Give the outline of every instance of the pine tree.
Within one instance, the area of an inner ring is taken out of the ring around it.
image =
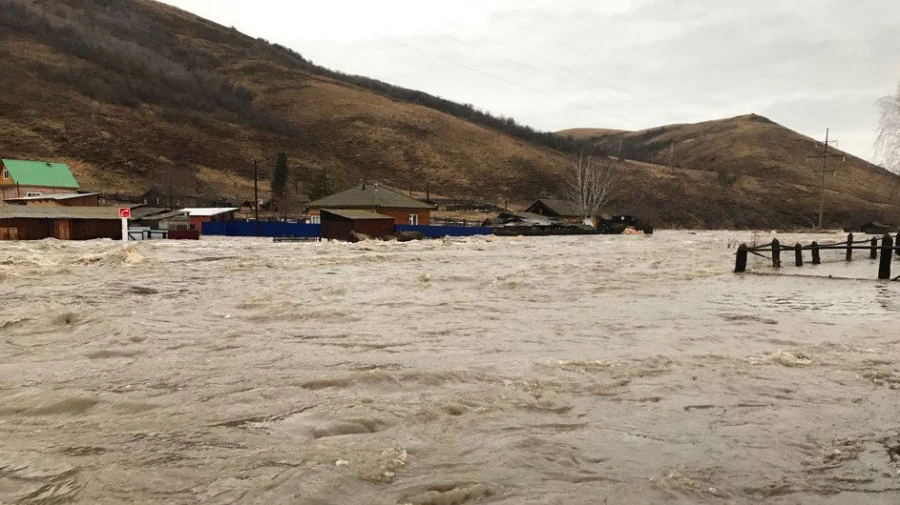
[[[285,190],[288,178],[288,169],[286,152],[278,153],[272,180],[271,187],[273,196],[280,197],[284,195]]]

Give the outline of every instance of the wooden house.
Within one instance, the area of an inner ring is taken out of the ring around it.
[[[407,196],[387,188],[377,183],[364,183],[348,190],[306,204],[313,221],[318,223],[321,209],[363,210],[378,214],[394,217],[394,224],[409,225],[430,225],[431,210],[435,209],[433,205]]]
[[[60,163],[3,159],[0,162],[0,199],[4,200],[16,198],[41,196],[45,194],[67,194],[76,193],[79,187],[68,166]]]
[[[48,238],[54,238],[62,240],[87,240],[100,238],[121,239],[122,230],[117,208],[107,207],[62,207],[7,205],[0,205],[0,240],[38,240]]]
[[[363,234],[373,238],[383,238],[394,234],[394,217],[364,210],[346,209],[320,209],[321,223],[320,234],[323,239],[340,240],[348,240],[353,232]]]
[[[525,212],[535,214],[565,222],[582,222],[584,217],[578,206],[566,200],[558,199],[539,199],[526,209]]]

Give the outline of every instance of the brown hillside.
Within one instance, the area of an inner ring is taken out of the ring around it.
[[[499,198],[509,194],[527,200],[553,181],[566,164],[565,155],[425,107],[401,102],[322,75],[285,50],[162,4],[145,0],[60,0],[56,1],[0,0],[0,102],[0,152],[9,157],[50,158],[71,163],[84,187],[139,192],[174,176],[186,190],[244,198],[250,195],[251,160],[260,159],[267,174],[278,151],[285,150],[302,183],[321,167],[338,174],[337,180],[353,182],[364,175],[404,188],[420,189],[428,179],[433,190],[449,195]]]
[[[595,139],[597,149],[607,154],[657,165],[672,166],[671,170],[692,180],[699,176],[710,184],[687,188],[686,196],[694,198],[692,204],[702,208],[717,200],[724,213],[701,213],[705,221],[739,226],[793,224],[805,227],[816,220],[820,182],[817,173],[822,161],[807,158],[817,152],[815,141],[758,115],[747,115],[729,119],[690,124],[664,126],[642,131],[604,134]],[[846,226],[870,219],[880,219],[900,223],[900,177],[857,157],[838,151],[830,151],[846,156],[830,159],[826,176],[826,220],[832,226]],[[678,189],[659,196],[675,201],[682,190]],[[672,181],[676,188],[683,186],[684,180]]]
[[[570,128],[572,129],[567,129],[556,132],[556,134],[562,136],[580,140],[589,140],[598,137],[602,135],[626,133],[624,130],[597,128]]]

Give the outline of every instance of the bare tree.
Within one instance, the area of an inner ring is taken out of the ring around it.
[[[570,170],[566,192],[567,199],[577,208],[584,218],[588,219],[598,215],[602,207],[606,205],[610,199],[615,180],[609,160],[605,158],[599,159],[591,155],[586,155],[582,153],[574,161]]]
[[[884,162],[885,168],[896,173],[900,173],[900,86],[895,94],[881,98],[878,102],[881,113],[879,124],[879,132],[876,144],[876,153]]]

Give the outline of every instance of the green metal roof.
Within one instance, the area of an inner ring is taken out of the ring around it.
[[[25,186],[32,186],[66,188],[79,188],[78,184],[67,165],[60,163],[2,159],[3,165],[7,170],[14,183]]]
[[[346,191],[311,202],[306,205],[310,208],[345,208],[419,209],[433,209],[432,205],[398,193],[376,183],[370,183],[357,186]]]

